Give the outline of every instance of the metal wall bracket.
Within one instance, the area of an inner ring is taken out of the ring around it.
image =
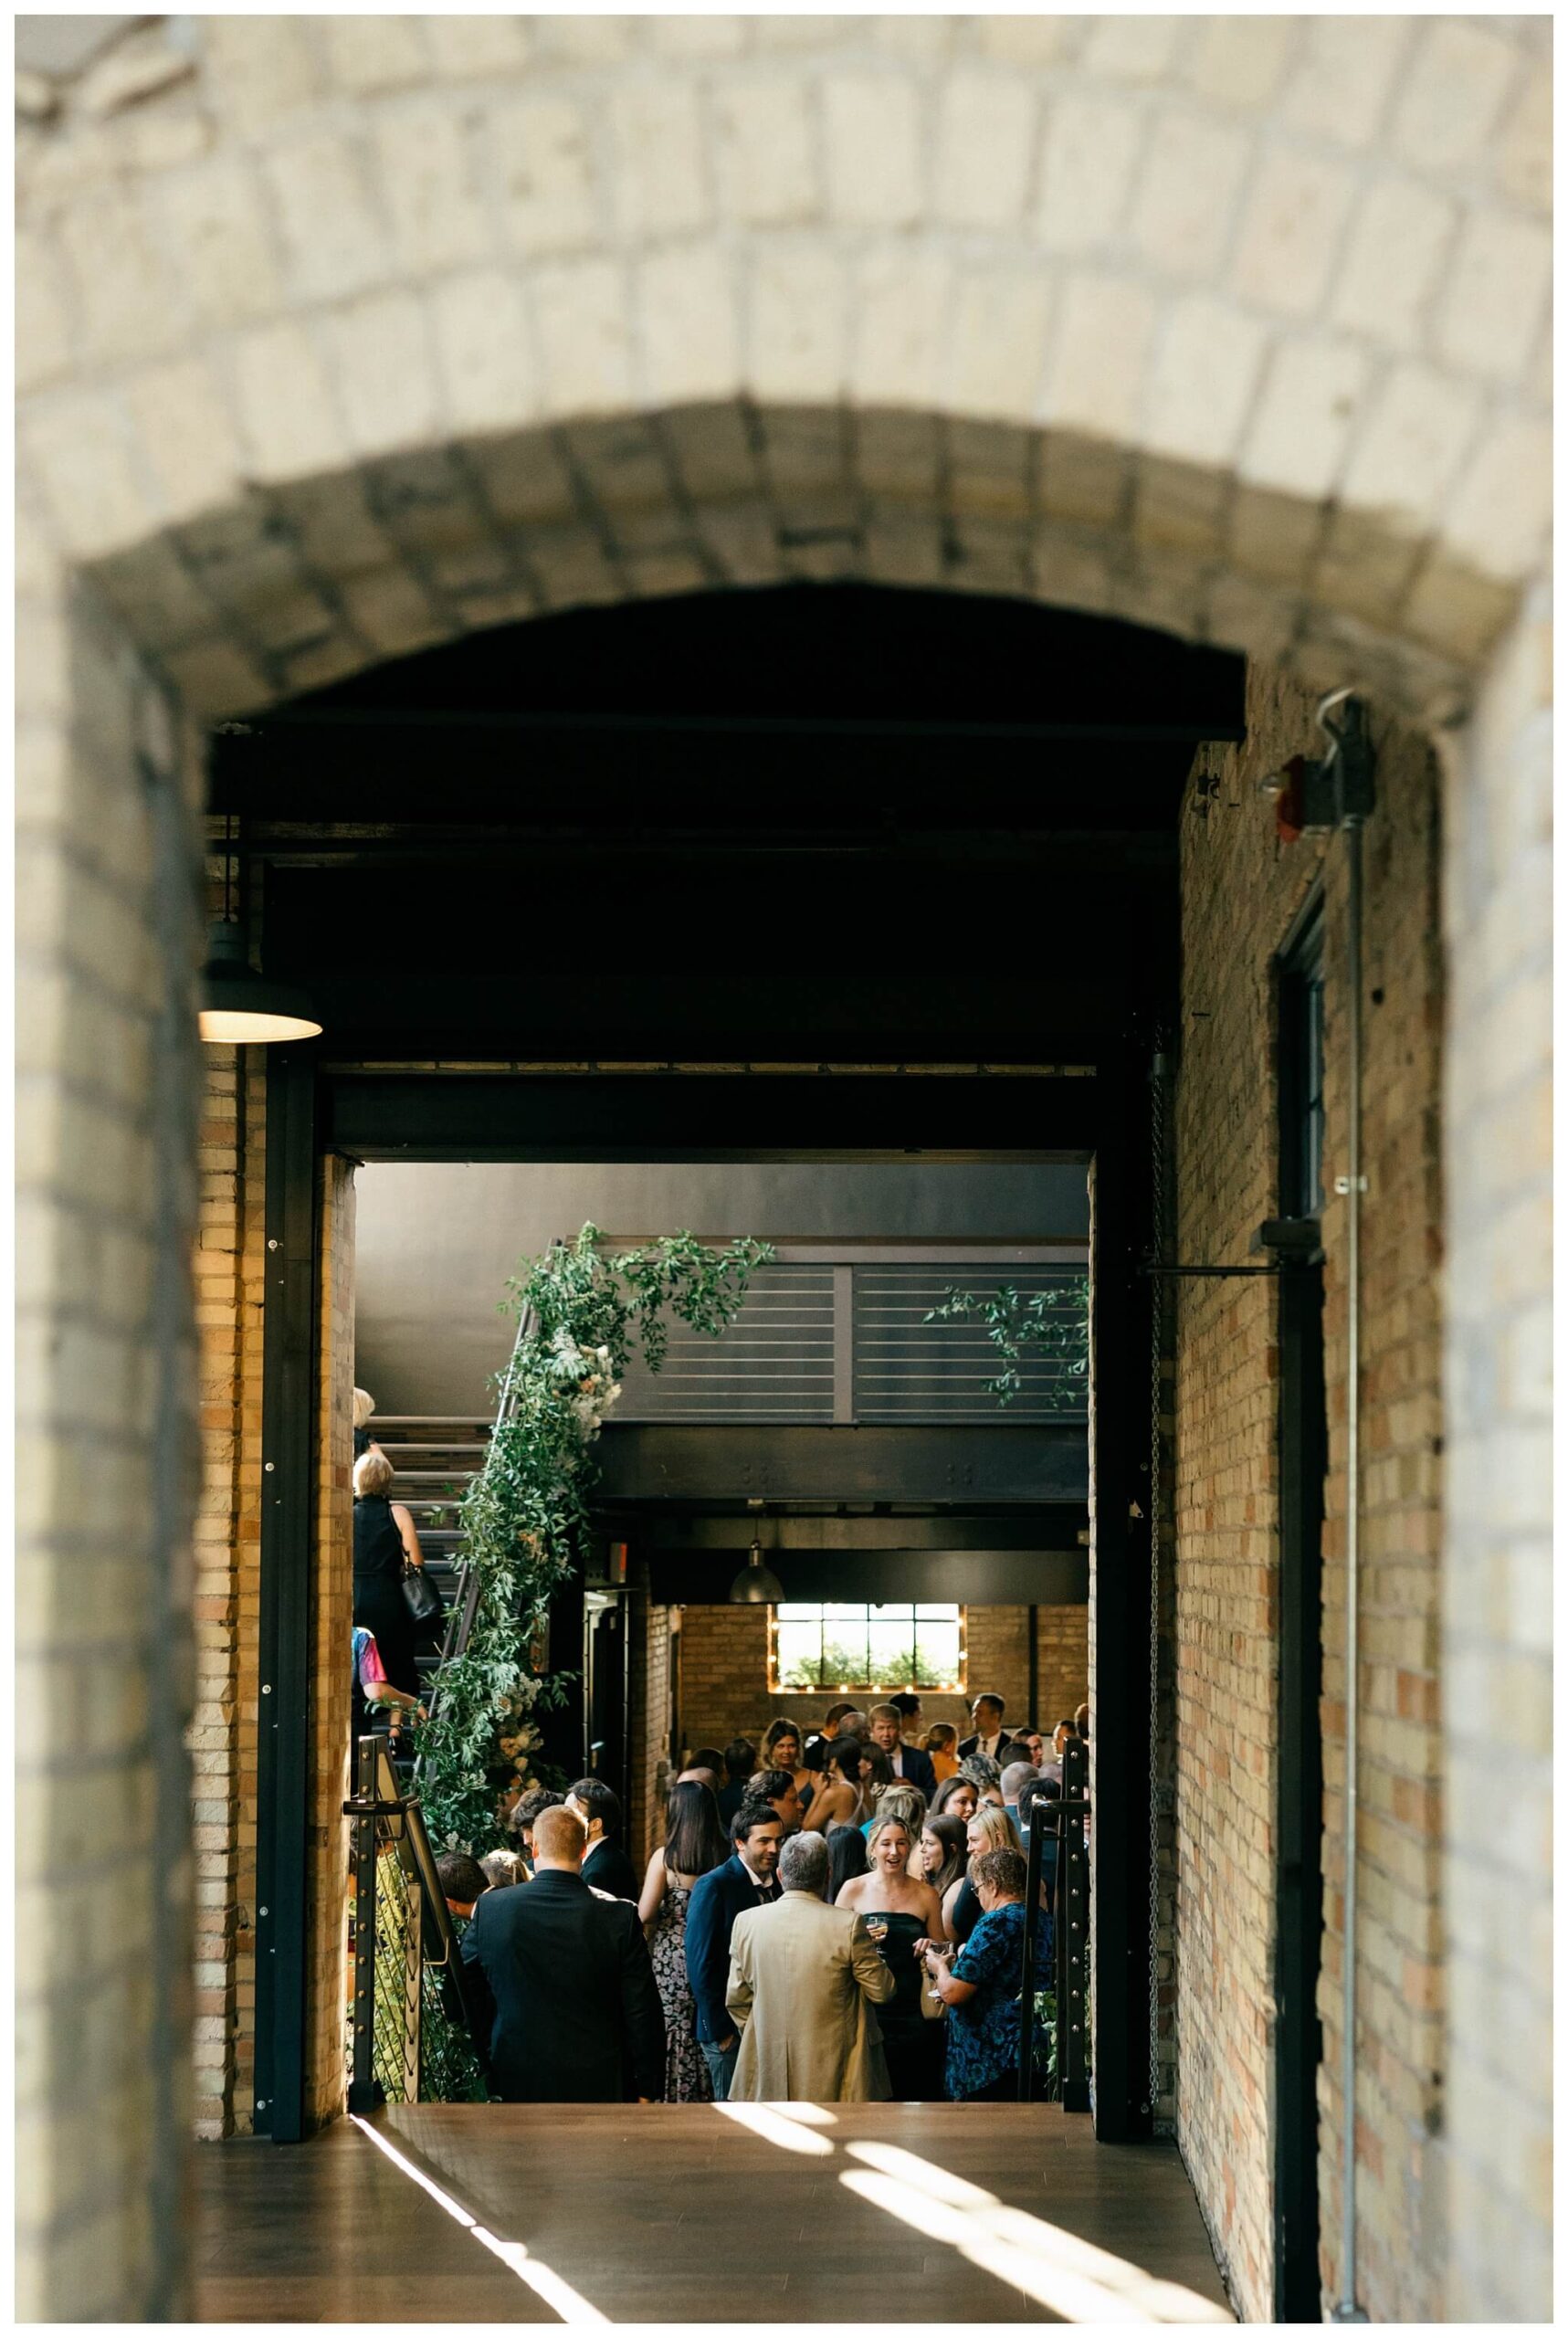
[[[1276,1266],[1261,1265],[1216,1266],[1192,1264],[1165,1265],[1144,1261],[1138,1268],[1139,1274],[1151,1277],[1176,1278],[1221,1279],[1277,1276],[1279,1270]]]
[[[1314,1217],[1266,1220],[1254,1231],[1249,1247],[1253,1252],[1270,1252],[1281,1265],[1316,1265],[1323,1262],[1320,1222]]]

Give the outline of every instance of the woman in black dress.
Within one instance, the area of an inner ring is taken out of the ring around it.
[[[354,1544],[353,1622],[374,1632],[387,1680],[399,1689],[417,1696],[419,1682],[415,1653],[415,1630],[401,1587],[405,1564],[422,1567],[423,1558],[412,1515],[405,1506],[390,1501],[388,1492],[395,1472],[381,1451],[372,1448],[354,1464]]]
[[[921,2007],[921,1969],[915,1957],[918,1941],[943,1938],[941,1903],[931,1885],[907,1873],[914,1837],[908,1819],[894,1815],[873,1822],[868,1845],[869,1872],[843,1885],[835,1904],[852,1909],[863,1918],[871,1939],[895,1977],[896,1995],[878,2007],[892,2100],[924,2101],[942,2099],[942,2026],[925,2018]]]

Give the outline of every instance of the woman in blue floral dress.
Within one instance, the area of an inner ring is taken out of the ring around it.
[[[691,1889],[700,1875],[723,1863],[730,1854],[712,1788],[694,1780],[670,1788],[667,1806],[667,1840],[651,1857],[638,1903],[666,2023],[666,2075],[663,2100],[669,2102],[710,2101],[712,2091],[707,2066],[696,2036],[695,2008],[689,1987],[685,1953],[685,1924]]]
[[[921,1953],[932,1985],[947,2006],[946,2091],[951,2100],[1007,2100],[1016,2091],[1019,2046],[1019,1997],[1026,1920],[1026,1865],[1021,1853],[1010,1847],[989,1849],[972,1860],[970,1875],[983,1911],[969,1938],[951,1964],[930,1939],[921,1943]]]

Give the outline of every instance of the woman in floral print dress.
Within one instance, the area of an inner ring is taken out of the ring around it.
[[[711,2089],[706,2063],[696,2037],[695,2009],[688,1978],[684,1936],[690,1890],[700,1876],[724,1863],[730,1853],[712,1788],[693,1780],[670,1788],[667,1806],[667,1840],[650,1859],[638,1904],[666,2022],[666,2078],[663,2100],[669,2102],[710,2101]]]

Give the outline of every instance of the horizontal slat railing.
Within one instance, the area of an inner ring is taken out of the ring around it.
[[[804,1259],[780,1244],[777,1262],[758,1269],[736,1324],[716,1340],[675,1326],[663,1369],[654,1375],[638,1359],[627,1367],[622,1398],[608,1424],[721,1426],[727,1423],[828,1426],[1072,1422],[1087,1416],[1087,1377],[1062,1356],[1031,1347],[1016,1362],[1020,1387],[1004,1408],[989,1388],[1005,1359],[976,1318],[932,1323],[924,1319],[954,1287],[985,1294],[1009,1284],[1026,1297],[1052,1290],[1087,1293],[1081,1247],[1057,1242],[1036,1246],[846,1245],[837,1256],[816,1244]]]

